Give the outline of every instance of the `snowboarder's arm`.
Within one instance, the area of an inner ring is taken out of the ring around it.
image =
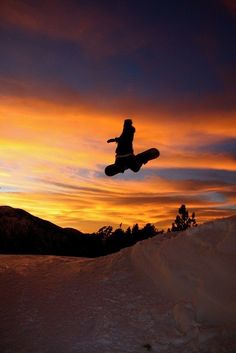
[[[116,142],[118,142],[119,138],[115,137],[117,138],[114,138],[107,140],[107,143]]]

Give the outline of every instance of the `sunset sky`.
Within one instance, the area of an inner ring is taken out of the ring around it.
[[[0,6],[0,204],[20,208],[64,227],[73,227],[85,232],[92,232],[105,225],[117,227],[122,223],[124,228],[136,224],[153,223],[160,229],[170,226],[181,204],[186,204],[190,212],[195,210],[198,223],[215,218],[236,214],[236,76],[235,72],[236,46],[236,4],[234,0],[148,0],[138,1],[20,0],[1,0]],[[104,167],[114,161],[115,144],[107,144],[106,140],[120,135],[124,119],[132,117],[136,130],[134,146],[136,154],[153,146],[160,150],[160,158],[150,162],[137,174],[129,171],[111,178],[105,176]]]

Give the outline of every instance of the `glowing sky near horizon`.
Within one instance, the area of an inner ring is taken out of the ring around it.
[[[110,224],[116,227],[122,222],[124,227],[138,223],[142,225],[149,222],[165,229],[170,226],[180,205],[184,203],[190,211],[195,211],[199,223],[218,217],[236,214],[236,144],[235,55],[236,13],[235,2],[230,0],[200,1],[177,0],[165,2],[161,1],[87,1],[30,1],[8,0],[0,3],[0,39],[1,43],[0,78],[0,204],[21,208],[64,227],[74,227],[86,232],[95,231],[102,226]],[[134,147],[136,153],[155,146],[162,152],[160,158],[147,164],[138,174],[129,171],[111,178],[104,176],[104,167],[114,161],[115,145],[106,143],[107,139],[121,134],[123,119],[131,117],[136,128]]]

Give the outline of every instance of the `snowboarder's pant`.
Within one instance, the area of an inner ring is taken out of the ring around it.
[[[123,157],[122,156],[116,157],[115,164],[120,168],[126,170],[126,169],[130,169],[134,172],[138,172],[140,169],[142,165],[142,163],[138,162],[138,161],[135,156],[136,155],[129,155],[131,156]]]

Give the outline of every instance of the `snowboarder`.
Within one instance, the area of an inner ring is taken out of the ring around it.
[[[137,155],[134,154],[133,146],[133,142],[135,130],[135,128],[132,124],[132,119],[125,119],[122,132],[120,136],[107,140],[107,143],[115,142],[117,143],[115,163],[106,167],[105,170],[105,174],[108,176],[112,176],[118,173],[124,173],[125,170],[130,169],[134,172],[138,172],[143,164],[146,164],[149,160],[157,158],[159,156],[159,152],[157,149],[153,148],[150,149]]]

